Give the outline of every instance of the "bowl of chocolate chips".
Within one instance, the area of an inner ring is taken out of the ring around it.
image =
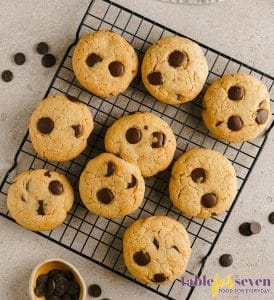
[[[47,260],[43,262],[36,266],[32,272],[29,285],[29,289],[30,295],[32,300],[86,300],[86,286],[84,281],[78,270],[74,266],[67,262],[58,258],[54,259]]]

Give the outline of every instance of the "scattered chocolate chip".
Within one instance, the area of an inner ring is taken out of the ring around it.
[[[89,55],[86,60],[86,64],[90,67],[92,67],[97,63],[102,61],[103,60],[102,57],[94,53],[93,53]]]
[[[12,81],[13,77],[13,73],[9,70],[4,70],[1,75],[2,79],[4,82],[8,82]]]
[[[204,183],[206,180],[206,173],[205,169],[201,168],[195,168],[191,173],[191,177],[194,182],[197,183]]]
[[[36,296],[38,297],[42,297],[46,295],[47,293],[47,284],[40,284],[42,285],[37,285],[34,290]]]
[[[49,278],[55,279],[54,278],[61,273],[61,271],[57,269],[52,269],[51,272],[50,270],[48,274]]]
[[[23,202],[27,202],[26,201],[23,195],[21,195],[21,199]]]
[[[45,176],[50,178],[51,177],[50,172],[51,171],[47,171],[44,173],[44,177]]]
[[[145,130],[148,130],[148,126],[146,124],[144,127]]]
[[[107,188],[104,188],[100,189],[97,193],[97,197],[99,201],[105,204],[109,204],[114,198],[114,196],[111,190]]]
[[[153,243],[158,250],[159,248],[159,243],[157,239],[155,237],[153,240]]]
[[[208,193],[204,195],[203,195],[201,199],[201,203],[204,207],[209,208],[210,208],[214,207],[217,203],[217,198],[215,194],[213,193]]]
[[[232,265],[233,261],[233,257],[229,254],[224,254],[220,256],[219,261],[220,265],[224,267],[227,267]]]
[[[229,88],[228,92],[228,96],[230,100],[239,100],[243,99],[244,95],[244,88],[243,88],[239,86],[233,86]]]
[[[145,266],[150,263],[150,256],[148,252],[140,251],[136,252],[133,256],[133,258],[136,264],[138,264],[140,266]]]
[[[169,65],[175,68],[179,67],[183,65],[186,65],[188,59],[186,53],[181,51],[175,50],[170,54],[168,59]]]
[[[54,195],[58,195],[62,194],[64,190],[63,186],[60,181],[56,180],[54,180],[50,182],[48,188],[50,192]]]
[[[39,119],[37,123],[37,129],[43,134],[49,134],[54,128],[54,123],[52,119],[48,117],[43,117]]]
[[[38,276],[36,280],[36,285],[47,284],[49,278],[47,274],[42,274]]]
[[[100,297],[100,296],[102,292],[101,288],[100,286],[96,284],[93,284],[89,286],[88,291],[89,295],[92,297]]]
[[[155,85],[159,85],[163,84],[163,80],[161,72],[151,72],[153,73],[148,74],[147,78],[150,84]]]
[[[56,59],[54,55],[50,54],[45,54],[42,58],[41,62],[44,67],[49,68],[55,65],[56,61]]]
[[[153,139],[151,145],[154,148],[159,148],[164,146],[166,138],[166,135],[164,133],[160,132],[154,132],[152,133]]]
[[[268,217],[269,222],[272,224],[274,224],[274,212],[271,212]]]
[[[62,274],[59,275],[54,279],[55,283],[55,289],[54,294],[58,296],[63,296],[65,294],[69,287],[69,282],[67,278]]]
[[[252,233],[250,229],[250,224],[249,222],[246,222],[242,223],[239,227],[239,231],[241,235],[248,236],[252,235]]]
[[[105,177],[109,177],[113,175],[115,171],[115,167],[114,163],[110,162],[108,162],[107,165],[107,172],[105,176]]]
[[[176,250],[176,251],[180,253],[180,252],[177,246],[173,245],[172,248]]]
[[[229,116],[228,122],[227,124],[229,129],[233,131],[237,131],[241,130],[241,129],[243,126],[243,122],[241,118],[237,116],[231,116],[230,118]]]
[[[256,222],[251,222],[250,225],[250,230],[252,234],[257,234],[261,231],[261,227],[260,223]]]
[[[135,144],[139,142],[140,141],[142,137],[142,133],[140,129],[136,127],[132,127],[128,129],[126,133],[126,137],[127,141],[131,144]]]
[[[37,210],[38,215],[44,216],[45,214],[43,202],[45,202],[43,200],[39,200],[38,202],[39,206]]]
[[[260,109],[258,110],[257,111],[256,117],[255,121],[259,124],[264,124],[268,119],[268,110],[264,109]]]
[[[62,272],[66,277],[69,281],[73,281],[74,279],[74,275],[72,271],[68,270],[63,270]]]
[[[162,273],[156,273],[158,274],[154,274],[152,281],[154,282],[161,283],[159,282],[163,282],[168,278]]]
[[[80,289],[78,283],[74,281],[70,281],[72,282],[69,282],[69,286],[67,290],[67,293],[70,295],[75,295],[79,293]]]
[[[78,124],[79,125],[73,125],[71,126],[74,131],[74,134],[76,138],[79,138],[82,134],[83,130],[82,126]]]
[[[56,286],[55,282],[51,277],[48,281],[47,288],[47,295],[53,295],[53,294],[55,291]]]
[[[133,187],[137,185],[137,180],[135,176],[133,174],[131,177],[131,182],[127,184],[127,189],[133,188]]]
[[[36,49],[38,53],[42,55],[47,53],[49,49],[49,48],[48,44],[44,42],[40,42],[40,44],[39,42]]]
[[[111,62],[108,67],[110,72],[112,76],[117,77],[122,76],[124,74],[125,70],[124,65],[122,63],[118,61],[113,61],[115,62]]]
[[[24,64],[26,59],[24,54],[20,52],[18,54],[17,52],[14,56],[14,62],[18,65],[22,65]]]

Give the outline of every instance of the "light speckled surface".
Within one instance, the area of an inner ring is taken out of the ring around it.
[[[14,80],[7,84],[0,81],[1,94],[0,103],[0,174],[1,178],[11,164],[15,153],[26,131],[28,119],[35,104],[42,98],[57,67],[49,69],[42,68],[40,64],[41,57],[33,50],[35,43],[44,40],[50,43],[52,52],[57,55],[59,63],[65,50],[74,36],[77,26],[90,0],[73,1],[55,0],[42,1],[26,0],[18,1],[12,0],[6,1],[0,0],[0,70],[11,69],[14,73]],[[268,73],[274,75],[273,53],[274,49],[274,35],[273,30],[274,8],[273,0],[252,0],[246,5],[245,1],[229,0],[214,5],[198,6],[173,5],[150,0],[115,1],[172,28]],[[216,246],[208,261],[204,272],[210,277],[217,273],[224,275],[230,273],[234,276],[256,278],[262,277],[274,279],[273,233],[274,229],[267,221],[267,216],[270,211],[274,211],[274,176],[273,172],[274,166],[273,152],[274,142],[274,133],[272,132],[267,143]],[[28,300],[27,291],[28,280],[32,267],[43,259],[59,256],[72,262],[79,268],[87,283],[99,283],[103,289],[102,297],[108,297],[112,299],[155,299],[159,297],[64,249],[0,217],[1,238],[0,243],[0,258],[0,271],[1,275],[0,286],[1,300]],[[256,220],[262,223],[262,233],[248,238],[241,237],[237,231],[238,224],[247,220]],[[233,254],[234,266],[224,269],[218,266],[218,256],[224,252]],[[16,66],[11,60],[11,54],[21,50],[28,56],[25,66]],[[206,288],[197,288],[193,295],[193,299],[210,299],[210,289]],[[263,296],[239,295],[234,294],[221,298],[232,299],[259,299]],[[274,293],[272,285],[272,293],[263,299],[273,299]]]

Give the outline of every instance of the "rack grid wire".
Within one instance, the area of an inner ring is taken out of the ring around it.
[[[6,208],[6,198],[8,189],[14,178],[19,172],[28,169],[46,168],[50,170],[55,170],[66,175],[74,187],[76,199],[74,206],[63,225],[53,231],[37,233],[44,237],[168,299],[190,299],[194,287],[182,287],[179,278],[170,284],[162,286],[152,285],[145,285],[131,277],[127,271],[123,261],[122,250],[122,241],[123,233],[129,224],[141,217],[153,215],[167,215],[181,222],[188,231],[192,244],[192,254],[187,270],[184,275],[185,279],[195,275],[200,276],[207,258],[212,251],[235,203],[261,151],[274,121],[264,135],[251,142],[231,144],[217,139],[208,132],[200,117],[202,108],[201,100],[203,96],[203,91],[195,101],[177,106],[166,105],[157,101],[146,92],[139,75],[125,92],[109,100],[103,100],[91,94],[82,88],[74,75],[71,64],[73,50],[80,36],[101,29],[109,29],[121,35],[131,43],[136,50],[141,60],[147,48],[162,37],[176,34],[182,36],[178,33],[110,1],[104,0],[92,0],[78,28],[75,40],[68,48],[53,79],[45,96],[51,93],[61,93],[79,98],[89,106],[93,114],[95,123],[95,129],[87,147],[85,151],[75,159],[65,163],[56,163],[42,159],[33,150],[28,133],[25,136],[15,156],[13,165],[4,178],[0,187],[0,214],[13,221]],[[238,186],[238,194],[231,208],[223,216],[202,220],[185,216],[172,206],[168,196],[168,181],[170,174],[170,168],[156,176],[146,179],[146,187],[145,198],[141,207],[130,215],[117,219],[105,219],[88,212],[80,200],[78,189],[78,180],[81,172],[89,160],[104,151],[104,133],[111,123],[123,115],[135,111],[149,111],[157,115],[169,123],[173,130],[177,140],[177,149],[175,155],[175,160],[188,149],[195,147],[203,147],[216,150],[224,154],[233,164],[237,174]],[[228,73],[239,72],[245,72],[256,76],[266,84],[270,92],[272,111],[274,111],[274,78],[266,74],[209,47],[199,43],[206,55],[210,70],[204,91],[213,80]]]

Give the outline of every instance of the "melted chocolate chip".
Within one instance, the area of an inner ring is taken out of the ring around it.
[[[102,57],[94,53],[93,53],[89,55],[86,60],[86,64],[90,67],[92,67],[97,63],[102,61],[103,60]]]
[[[205,169],[201,168],[195,168],[191,173],[191,177],[194,182],[197,183],[204,183],[206,180],[206,174]]]
[[[153,243],[158,250],[159,248],[159,243],[157,239],[155,237],[153,240]]]
[[[148,74],[147,78],[150,84],[155,85],[159,85],[163,84],[163,80],[161,72],[151,72],[153,73]]]
[[[186,65],[188,59],[186,53],[181,51],[175,50],[170,54],[168,59],[169,65],[175,68],[179,67],[183,65]]]
[[[204,195],[203,195],[201,199],[201,203],[204,207],[209,208],[210,208],[214,207],[217,203],[217,198],[215,194],[213,193],[208,193]]]
[[[114,174],[115,170],[115,166],[114,163],[110,162],[108,162],[107,165],[107,172],[105,176],[105,177],[109,177]]]
[[[40,215],[44,216],[45,215],[44,206],[43,202],[45,202],[43,200],[39,200],[38,202],[39,206],[37,210],[38,215]]]
[[[177,246],[173,245],[172,248],[176,250],[176,251],[180,253],[180,252]]]
[[[243,99],[244,95],[244,89],[242,87],[238,86],[233,86],[229,88],[228,92],[228,96],[230,100],[239,100]]]
[[[54,128],[54,123],[52,119],[48,117],[43,117],[39,119],[37,123],[37,129],[43,134],[47,134],[51,133],[51,132]]]
[[[161,283],[159,282],[163,282],[168,278],[162,273],[156,273],[158,274],[154,274],[152,281],[154,282]]]
[[[115,62],[111,62],[108,67],[110,72],[112,76],[117,77],[122,76],[124,74],[125,70],[124,65],[122,63],[118,61],[113,61]]]
[[[133,257],[134,261],[140,266],[145,266],[150,263],[150,256],[148,252],[140,251],[139,251],[135,253]]]
[[[99,201],[105,204],[109,204],[114,198],[114,196],[111,190],[107,188],[104,188],[100,189],[97,193],[97,197]]]
[[[256,117],[255,121],[259,124],[264,124],[268,119],[268,111],[265,109],[260,109],[258,110],[257,111]]]
[[[54,180],[50,182],[48,188],[50,192],[54,195],[58,195],[62,194],[64,190],[63,186],[60,181],[56,180]]]
[[[51,171],[47,171],[44,173],[44,177],[45,176],[50,178],[51,177],[50,172]]]
[[[166,138],[166,135],[164,133],[160,132],[154,132],[152,133],[153,139],[153,140],[151,144],[152,147],[155,148],[159,148],[164,146]]]
[[[73,125],[71,126],[74,131],[74,134],[76,138],[78,138],[82,135],[83,129],[81,125],[79,124],[77,125]]]
[[[221,125],[222,123],[223,125],[223,121],[219,121],[214,125],[217,127]]]
[[[140,141],[142,137],[142,133],[140,129],[136,127],[133,127],[129,128],[126,132],[126,137],[127,141],[131,144],[136,144]]]
[[[133,174],[131,177],[131,182],[127,184],[127,187],[128,189],[132,188],[137,185],[137,180],[135,176]]]
[[[227,124],[229,129],[233,131],[237,131],[241,130],[241,129],[243,126],[243,122],[241,118],[237,116],[231,116],[230,118],[229,116],[228,122]]]
[[[232,265],[233,261],[233,257],[229,254],[224,254],[220,256],[219,261],[220,265],[224,267],[227,267]]]

